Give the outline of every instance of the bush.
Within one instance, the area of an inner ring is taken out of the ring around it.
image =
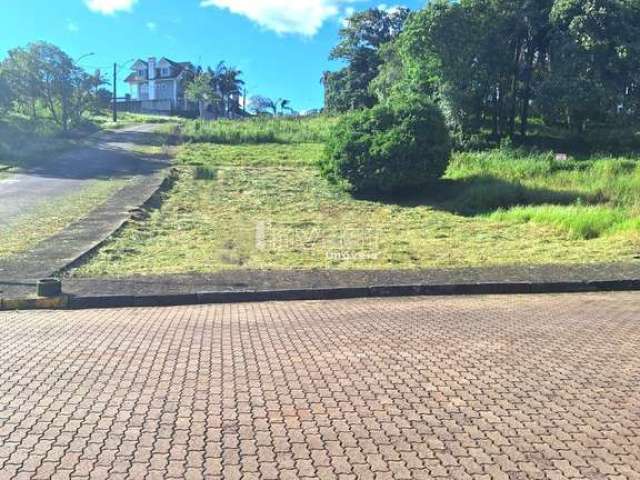
[[[347,114],[332,128],[321,167],[323,175],[335,182],[347,182],[352,191],[366,193],[395,193],[414,190],[427,185],[440,178],[445,173],[451,153],[450,138],[442,113],[433,104],[420,100],[404,100],[397,103],[380,104],[370,109]]]

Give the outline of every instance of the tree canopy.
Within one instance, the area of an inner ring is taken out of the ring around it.
[[[534,115],[549,125],[560,125],[579,133],[597,122],[615,120],[638,113],[640,78],[640,0],[433,0],[424,8],[411,14],[403,12],[391,29],[381,20],[386,13],[372,10],[356,15],[341,32],[339,43],[330,56],[347,60],[347,67],[337,72],[325,74],[326,106],[328,110],[352,109],[370,106],[400,93],[411,92],[428,97],[437,103],[446,115],[450,128],[463,137],[489,130],[494,138],[517,135],[526,136]]]
[[[7,57],[0,66],[1,75],[0,84],[0,101],[6,105],[12,102],[35,118],[39,107],[44,107],[49,113],[52,119],[65,131],[72,125],[79,123],[84,112],[96,105],[100,87],[106,83],[99,70],[91,75],[79,67],[71,57],[54,45],[45,42],[31,43],[27,47],[10,50]]]
[[[340,41],[330,54],[330,59],[346,62],[347,66],[336,72],[325,72],[323,79],[325,90],[325,105],[327,110],[339,112],[362,107],[372,106],[375,102],[375,97],[369,92],[369,86],[372,80],[377,76],[379,68],[382,63],[381,52],[381,47],[394,39],[400,33],[409,14],[409,9],[399,7],[387,10],[375,8],[356,13],[346,20],[344,25],[340,32]]]

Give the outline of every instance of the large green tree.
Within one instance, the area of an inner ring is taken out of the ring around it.
[[[489,122],[495,136],[515,133],[516,117],[520,116],[523,135],[527,129],[531,100],[537,79],[536,71],[544,65],[549,33],[548,18],[552,0],[463,0],[459,2],[436,0],[412,16],[403,33],[387,54],[389,60],[373,83],[379,96],[389,95],[398,85],[434,97],[446,112],[451,124],[463,133],[474,132]]]
[[[581,132],[591,122],[638,113],[640,77],[640,0],[434,0],[423,9],[413,14],[399,37],[381,50],[380,56],[384,61],[377,78],[371,84],[371,90],[380,100],[389,97],[400,91],[412,91],[433,98],[445,112],[451,127],[464,136],[490,129],[496,138],[517,134],[527,136],[532,115],[542,116],[547,122],[560,123]]]
[[[84,112],[94,105],[96,93],[99,87],[105,83],[99,72],[93,75],[88,74],[77,65],[71,57],[54,45],[44,42],[30,44],[25,48],[17,48],[10,51],[2,66],[5,78],[18,103],[35,118],[39,105],[45,108],[53,120],[65,131],[71,126],[80,122]]]
[[[550,67],[544,74],[540,88],[538,101],[541,111],[549,121],[565,123],[578,133],[583,132],[590,122],[610,121],[620,114],[638,114],[638,88],[640,80],[640,3],[636,0],[556,0],[550,16],[552,35],[549,52]]]
[[[379,69],[383,62],[381,55],[381,48],[399,35],[409,15],[409,9],[398,7],[390,9],[384,9],[374,8],[353,14],[345,23],[339,34],[340,39],[338,45],[330,52],[330,59],[345,62],[347,66],[335,72],[325,72],[323,79],[325,90],[325,108],[330,111],[343,111],[372,106],[376,101],[375,97],[370,91],[370,83],[378,74]]]

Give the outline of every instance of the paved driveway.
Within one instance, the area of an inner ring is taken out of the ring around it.
[[[399,299],[231,305],[121,310],[0,314],[0,478],[103,478],[346,479],[465,478],[488,479],[584,478],[595,479],[640,478],[640,296],[636,294],[591,294],[585,295]]]
[[[38,208],[45,202],[49,202],[68,194],[78,191],[95,179],[125,177],[150,174],[164,167],[163,163],[139,157],[131,154],[130,150],[136,145],[144,146],[154,143],[156,124],[144,124],[127,127],[116,131],[100,133],[91,140],[92,144],[88,146],[75,148],[36,167],[31,167],[24,171],[0,180],[0,228],[10,224],[20,217]]]

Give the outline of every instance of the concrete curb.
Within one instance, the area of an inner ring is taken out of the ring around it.
[[[425,296],[488,295],[533,294],[640,291],[640,280],[629,280],[573,282],[512,283],[443,284],[439,285],[408,285],[288,290],[253,291],[228,291],[162,295],[121,295],[85,297],[64,296],[53,299],[21,299],[0,301],[0,310],[17,310],[68,309],[73,310],[136,307],[152,307],[276,301],[298,301]]]

